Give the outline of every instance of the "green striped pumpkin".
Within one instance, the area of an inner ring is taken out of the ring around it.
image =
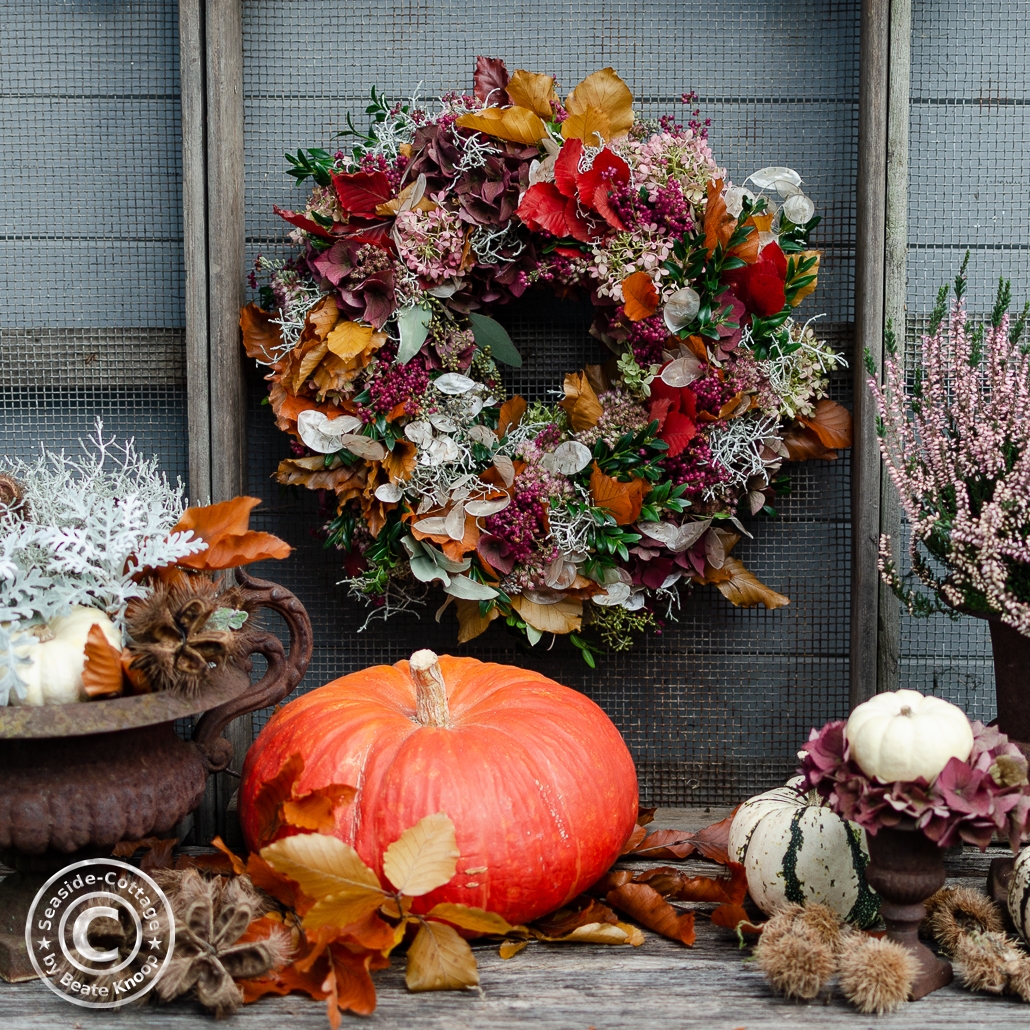
[[[742,804],[734,816],[729,837],[730,858],[745,865],[749,892],[756,905],[768,916],[788,903],[823,903],[860,928],[870,926],[877,920],[880,899],[866,883],[864,872],[869,858],[863,830],[825,808],[816,793],[799,793],[800,778],[794,778],[785,785],[751,798]]]
[[[1030,942],[1030,847],[1024,847],[1016,858],[1007,896],[1007,907],[1015,927],[1024,940]]]

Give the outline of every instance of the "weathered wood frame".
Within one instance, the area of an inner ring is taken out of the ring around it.
[[[245,480],[244,419],[245,395],[238,332],[238,311],[244,295],[245,266],[242,0],[180,0],[180,23],[190,489],[192,497],[222,500],[243,491]],[[852,706],[879,691],[896,688],[899,628],[897,604],[881,583],[877,571],[878,538],[883,531],[897,535],[898,509],[890,484],[882,472],[863,357],[867,352],[880,372],[884,326],[890,318],[904,335],[909,70],[910,0],[862,0],[857,201],[854,385],[855,444],[852,453],[852,559],[850,653],[850,698]],[[250,741],[249,722],[230,729],[239,762]],[[211,800],[221,812],[229,785],[222,776]],[[206,804],[202,832],[222,822]]]

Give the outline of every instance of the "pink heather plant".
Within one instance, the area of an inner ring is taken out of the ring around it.
[[[1022,634],[1030,634],[1030,350],[1019,344],[1030,304],[1013,324],[1009,318],[1010,283],[1002,279],[989,325],[970,326],[963,299],[968,255],[955,282],[955,299],[945,328],[947,286],[941,289],[928,336],[922,338],[922,359],[913,376],[901,367],[892,333],[888,334],[883,387],[869,379],[878,406],[881,451],[911,527],[910,555],[913,574],[935,594],[931,597],[910,590],[894,566],[889,536],[881,539],[880,571],[914,616],[958,609],[981,615],[995,614]]]

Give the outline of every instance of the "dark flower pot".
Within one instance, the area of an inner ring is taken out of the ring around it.
[[[918,928],[926,913],[923,902],[944,885],[946,877],[943,865],[943,850],[914,827],[880,828],[877,833],[866,835],[871,859],[865,870],[866,881],[882,898],[881,915],[887,928],[887,938],[900,944],[912,953],[919,965],[919,972],[911,990],[911,1000],[916,1000],[950,983],[953,978],[952,966],[919,941]]]
[[[274,633],[254,631],[248,635],[249,653],[264,655],[268,670],[257,683],[251,683],[249,658],[215,670],[197,697],[189,698],[159,693],[60,706],[0,708],[0,861],[17,871],[0,883],[0,976],[9,981],[35,978],[25,950],[25,918],[36,891],[52,873],[78,860],[109,854],[117,842],[167,834],[201,803],[208,774],[225,769],[233,758],[232,746],[220,734],[233,719],[276,703],[297,687],[311,658],[312,640],[310,620],[301,602],[285,588],[236,573],[250,606],[273,610],[283,617],[290,630],[289,654]],[[175,720],[202,713],[188,742],[175,734]]]
[[[999,730],[1007,735],[1025,754],[1030,754],[1030,637],[1024,636],[995,616],[987,617],[990,629],[995,673],[995,688],[997,707],[997,725]]]

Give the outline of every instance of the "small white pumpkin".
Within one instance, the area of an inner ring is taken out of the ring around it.
[[[848,719],[845,732],[851,757],[865,774],[886,783],[915,780],[920,777],[931,783],[953,757],[966,761],[973,747],[973,734],[969,719],[960,708],[940,698],[923,695],[913,689],[879,694],[857,706]]]
[[[823,806],[817,793],[799,791],[800,777],[795,777],[783,786],[745,800],[733,818],[729,838],[729,857],[745,866],[749,893],[757,906],[769,916],[790,903],[822,903],[850,922],[865,928],[876,920],[881,900],[866,883],[864,872],[869,859],[864,831]]]
[[[1030,943],[1030,848],[1024,847],[1016,858],[1007,896],[1007,907],[1015,928],[1024,940]]]
[[[109,643],[120,651],[122,647],[121,633],[105,613],[93,607],[73,606],[68,614],[31,628],[27,632],[34,640],[15,649],[18,656],[29,659],[28,664],[19,664],[17,672],[26,689],[24,698],[19,699],[12,690],[9,704],[33,706],[73,703],[83,699],[82,675],[85,662],[85,649],[89,632],[94,625],[99,625]]]

